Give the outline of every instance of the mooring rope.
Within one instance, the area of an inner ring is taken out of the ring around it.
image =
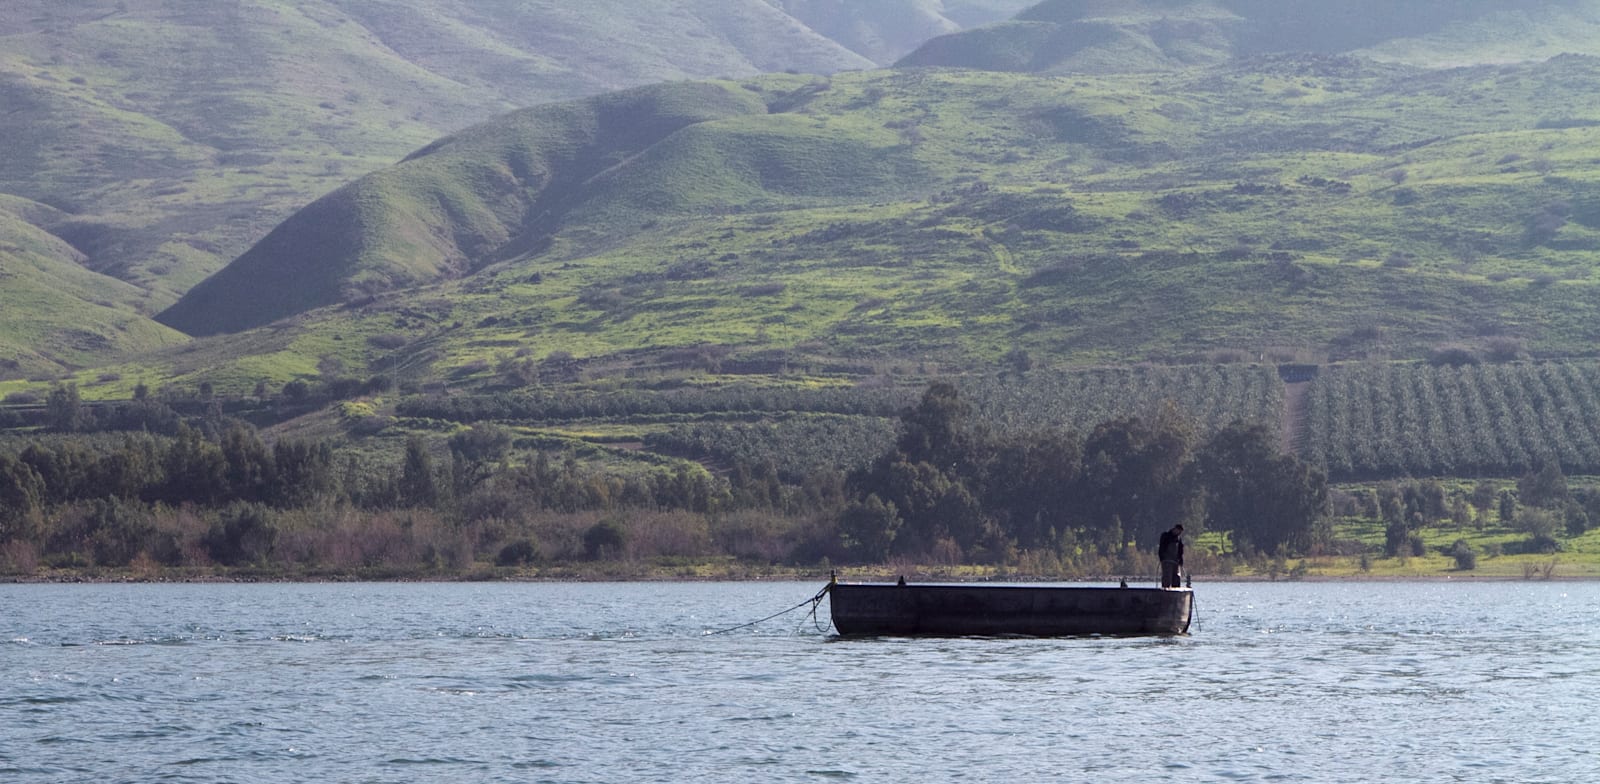
[[[1186,581],[1186,587],[1190,589],[1191,603],[1191,624],[1195,629],[1195,631],[1200,631],[1200,615],[1198,607],[1198,599],[1193,590],[1193,577],[1192,572],[1185,575]]]
[[[719,630],[704,632],[705,636],[718,635],[750,627],[779,617],[806,606],[811,605],[811,612],[814,617],[822,599],[828,594],[831,588],[831,584],[824,586],[816,595],[796,605],[758,620]]]

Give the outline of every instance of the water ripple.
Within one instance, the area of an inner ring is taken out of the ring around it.
[[[609,782],[658,781],[1144,781],[1585,781],[1593,771],[1585,716],[1600,692],[1589,672],[1600,653],[1600,585],[1218,584],[1205,588],[1205,631],[1181,639],[841,639],[786,623],[706,638],[703,629],[731,627],[815,593],[810,585],[340,585],[293,586],[0,586],[0,637],[0,775],[23,784],[65,781],[422,780]]]

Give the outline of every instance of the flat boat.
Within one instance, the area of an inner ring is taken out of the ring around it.
[[[832,583],[828,590],[833,625],[841,636],[969,636],[1180,635],[1188,633],[1193,607],[1192,589],[1023,585]]]

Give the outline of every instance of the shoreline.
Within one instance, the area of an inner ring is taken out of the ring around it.
[[[455,583],[682,583],[829,582],[830,573],[801,570],[764,573],[680,574],[599,570],[591,572],[562,569],[553,574],[525,573],[496,574],[477,572],[453,574],[376,574],[342,573],[261,574],[249,573],[140,574],[128,572],[81,572],[21,575],[0,575],[0,585],[220,584]],[[1195,585],[1266,583],[1497,583],[1600,582],[1600,575],[1431,574],[1337,574],[1309,575],[1288,576],[1250,575],[1194,575]],[[932,571],[860,570],[837,574],[840,582],[893,582],[901,576],[912,583],[1117,584],[1124,578],[1082,578],[1011,575],[975,576]],[[1159,577],[1127,577],[1129,587],[1160,583]]]

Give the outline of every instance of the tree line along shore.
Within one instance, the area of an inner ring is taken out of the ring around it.
[[[90,433],[68,417],[74,405],[64,388],[52,403],[66,420],[10,439],[0,456],[0,572],[9,578],[131,576],[142,579],[521,578],[750,578],[888,563],[911,573],[964,579],[1037,578],[1076,579],[1152,575],[1154,535],[1177,521],[1190,527],[1192,571],[1222,578],[1386,577],[1425,574],[1542,579],[1596,573],[1590,522],[1600,511],[1600,494],[1551,459],[1517,477],[1470,480],[1394,479],[1330,486],[1323,466],[1280,450],[1280,436],[1269,423],[1239,419],[1207,429],[1172,400],[1146,407],[1145,416],[1113,416],[1084,428],[999,427],[970,390],[937,381],[878,428],[879,447],[846,467],[800,472],[771,460],[657,458],[630,462],[599,461],[518,436],[514,428],[488,421],[404,437],[398,460],[351,448],[349,440],[276,438],[270,444],[248,423],[222,415],[182,416],[147,399],[141,427]]]

